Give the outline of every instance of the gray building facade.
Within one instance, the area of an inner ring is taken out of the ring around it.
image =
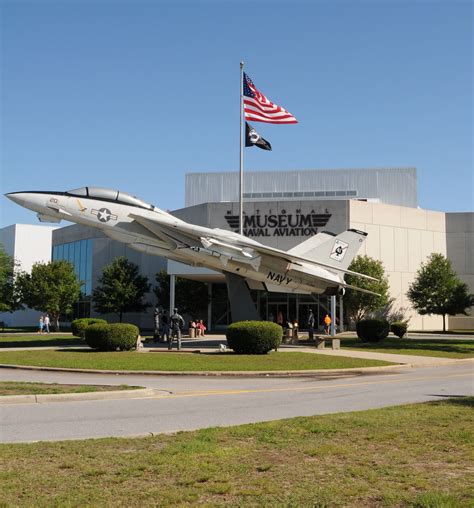
[[[244,176],[244,200],[249,201],[284,200],[335,200],[362,199],[409,207],[418,207],[416,168],[372,168],[370,169],[336,169],[273,171],[245,171]],[[207,172],[205,173],[190,173],[186,175],[186,190],[185,203],[186,207],[208,202],[234,202],[239,200],[239,174],[235,172]]]

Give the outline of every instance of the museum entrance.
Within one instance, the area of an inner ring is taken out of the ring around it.
[[[262,320],[277,322],[281,321],[281,324],[286,327],[288,320],[293,323],[297,322],[299,329],[307,330],[309,310],[312,309],[315,319],[315,329],[323,331],[323,320],[326,313],[330,314],[330,297],[326,296],[274,293],[270,293],[262,291],[251,291],[252,297],[257,307],[258,312]],[[232,322],[232,318],[230,310],[230,306],[227,295],[227,288],[225,284],[217,283],[212,283],[212,295],[210,304],[211,308],[211,325],[214,330],[222,330]],[[336,325],[339,321],[336,316]],[[339,310],[337,310],[337,316],[339,317]],[[338,303],[337,307],[339,307],[339,298]]]
[[[266,320],[273,322],[277,322],[279,324],[284,325],[288,319],[288,303],[267,303],[267,313]]]

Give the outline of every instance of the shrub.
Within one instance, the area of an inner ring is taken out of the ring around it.
[[[388,321],[380,319],[365,319],[367,320],[362,320],[357,323],[356,328],[358,337],[366,341],[373,342],[377,342],[386,338],[388,335],[390,327]]]
[[[81,319],[76,319],[72,321],[71,325],[72,333],[73,335],[84,339],[84,334],[85,328],[92,324],[101,323],[106,325],[107,321],[103,319],[95,318],[79,318]]]
[[[84,329],[84,336],[85,340],[89,347],[95,349],[104,350],[104,345],[107,341],[108,329],[109,325],[106,323],[98,323],[96,324],[92,324]]]
[[[136,348],[136,341],[139,334],[139,329],[135,325],[123,323],[109,324],[98,323],[88,326],[85,330],[85,339],[89,347],[103,351],[130,350]]]
[[[397,321],[390,324],[390,331],[395,335],[400,338],[404,338],[403,337],[407,332],[408,325],[407,322],[403,321]]]
[[[226,335],[229,347],[239,354],[265,354],[273,349],[277,349],[281,342],[283,330],[281,326],[275,323],[263,321],[242,321],[231,324],[227,329]]]

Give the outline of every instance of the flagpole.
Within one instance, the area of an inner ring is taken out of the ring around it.
[[[243,145],[243,71],[244,63],[242,60],[240,63],[240,155],[239,186],[239,233],[243,236],[243,188],[244,184],[243,171],[244,158]]]

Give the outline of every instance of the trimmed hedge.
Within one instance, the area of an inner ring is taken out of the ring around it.
[[[281,343],[283,331],[281,326],[275,323],[263,321],[242,321],[231,324],[227,329],[226,336],[229,347],[239,354],[266,354],[273,349],[277,349]]]
[[[380,341],[384,339],[388,336],[390,328],[388,321],[380,319],[365,319],[367,320],[362,320],[357,323],[356,328],[358,337],[365,341],[372,342],[376,342]]]
[[[111,324],[105,324],[99,323],[88,326],[85,330],[85,338],[86,342],[91,348],[103,351],[131,350],[136,348],[136,343],[139,332],[138,327],[132,324],[121,323]]]
[[[407,332],[408,326],[407,322],[403,321],[399,321],[391,323],[390,327],[390,331],[395,335],[400,338],[404,338],[403,337]]]
[[[84,339],[84,331],[89,325],[99,323],[106,324],[107,322],[106,320],[97,318],[79,318],[81,319],[76,319],[72,321],[71,325],[72,333],[73,335]]]

